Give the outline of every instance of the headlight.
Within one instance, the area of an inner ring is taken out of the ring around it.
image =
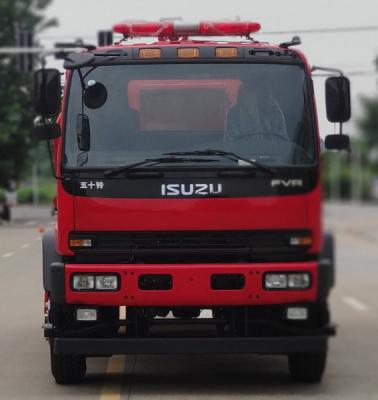
[[[93,275],[79,274],[73,276],[72,286],[74,290],[93,290],[95,286],[95,282],[94,277]]]
[[[89,290],[94,291],[99,290],[106,290],[110,291],[114,290],[118,290],[119,286],[118,281],[118,275],[109,275],[85,274],[74,274],[72,280],[72,290]]]
[[[288,277],[288,287],[291,289],[304,289],[309,288],[311,283],[310,280],[310,274],[308,273],[297,273],[295,274],[289,274]]]
[[[265,275],[265,288],[268,289],[283,289],[287,288],[287,275],[285,274],[281,274],[269,273]]]
[[[264,276],[264,288],[268,290],[283,290],[287,289],[292,290],[301,290],[310,288],[311,284],[311,274],[307,272],[299,272],[297,273],[266,273]]]
[[[118,288],[118,277],[115,275],[104,275],[102,276],[96,276],[95,279],[95,284],[96,290],[108,290],[110,291],[119,289]]]

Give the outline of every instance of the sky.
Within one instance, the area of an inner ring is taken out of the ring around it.
[[[189,0],[185,1],[161,0],[137,0],[133,2],[121,0],[55,0],[47,10],[47,16],[58,18],[59,26],[41,33],[41,42],[46,46],[50,46],[54,41],[73,40],[77,38],[83,38],[88,42],[96,43],[97,30],[108,30],[116,23],[128,20],[158,20],[165,17],[180,17],[185,21],[214,20],[233,19],[237,17],[242,19],[260,22],[262,26],[262,33],[254,36],[257,40],[278,43],[292,38],[293,34],[264,34],[264,32],[313,29],[378,25],[378,0],[372,0],[287,0],[283,1],[275,0],[234,0],[230,1],[214,0]],[[306,55],[311,65],[317,65],[337,68],[341,68],[345,73],[359,71],[372,71],[369,75],[351,77],[353,116],[351,122],[347,124],[345,131],[353,136],[358,135],[357,119],[361,117],[360,97],[376,95],[378,75],[374,74],[374,60],[378,55],[378,30],[367,32],[357,32],[317,34],[300,34],[303,44],[299,47]],[[315,87],[319,113],[320,131],[322,137],[334,131],[333,125],[328,122],[325,117],[324,78],[315,78]]]

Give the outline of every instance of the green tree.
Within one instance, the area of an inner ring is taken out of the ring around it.
[[[363,117],[359,121],[359,126],[368,147],[371,151],[376,153],[378,149],[378,95],[371,97],[365,97],[361,98],[363,110]],[[378,57],[375,62],[377,71],[378,71]]]
[[[28,157],[32,144],[30,137],[33,119],[33,112],[31,102],[32,75],[18,72],[16,68],[16,61],[14,56],[0,56],[0,186],[4,186],[9,179],[19,180],[28,164]],[[0,0],[0,48],[14,46],[16,25],[23,29],[37,33],[46,28],[56,25],[56,20],[46,20],[43,13],[52,0]]]

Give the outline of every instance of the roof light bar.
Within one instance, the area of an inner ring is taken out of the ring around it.
[[[245,22],[238,21],[234,22],[200,22],[197,24],[187,24],[172,22],[148,22],[116,24],[113,28],[114,32],[122,34],[127,37],[157,37],[160,39],[176,39],[181,37],[196,36],[247,36],[259,31],[261,27],[259,23],[255,22]]]
[[[252,22],[200,22],[200,34],[206,36],[248,36],[251,34],[259,31],[261,27],[260,23]]]

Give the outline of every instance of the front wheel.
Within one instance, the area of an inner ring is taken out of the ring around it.
[[[83,379],[85,375],[86,371],[86,357],[82,355],[64,354],[55,354],[53,347],[53,342],[50,346],[51,364],[51,370],[53,375],[55,379],[57,384],[71,384],[80,383]]]
[[[288,354],[289,367],[290,373],[294,381],[298,382],[307,383],[319,383],[321,380],[326,366],[327,354],[327,350],[322,352],[313,353],[295,354]]]

